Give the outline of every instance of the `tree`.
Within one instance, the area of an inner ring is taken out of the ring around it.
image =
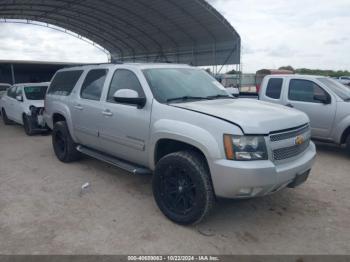
[[[291,66],[289,65],[287,66],[283,66],[278,69],[281,70],[286,70],[293,71],[294,73],[295,69]]]

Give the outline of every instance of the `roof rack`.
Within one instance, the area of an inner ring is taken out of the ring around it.
[[[96,65],[94,66],[103,65],[107,65],[120,64],[124,64],[121,62],[108,62],[104,63],[87,63],[81,64],[67,65],[63,67],[66,68],[79,67],[86,66],[92,66]]]

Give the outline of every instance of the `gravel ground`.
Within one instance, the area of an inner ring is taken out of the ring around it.
[[[104,163],[89,158],[67,165],[58,161],[52,151],[50,136],[41,136],[27,137],[20,126],[4,126],[0,123],[0,254],[198,254],[350,254],[350,159],[343,150],[331,145],[318,144],[318,157],[310,179],[302,186],[296,189],[287,189],[270,196],[256,199],[240,201],[234,200],[220,200],[211,216],[200,225],[189,227],[181,227],[164,218],[153,200],[151,189],[151,177],[143,177],[130,175]],[[80,188],[86,181],[92,184],[82,195]]]

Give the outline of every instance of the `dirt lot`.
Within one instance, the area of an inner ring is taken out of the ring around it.
[[[150,177],[132,176],[101,162],[90,159],[68,165],[60,163],[54,156],[51,146],[50,136],[27,137],[21,127],[17,126],[6,127],[0,124],[0,254],[161,254],[189,254],[350,254],[350,160],[341,149],[327,145],[318,145],[318,159],[309,182],[296,189],[288,189],[267,197],[242,201],[220,200],[215,210],[208,220],[198,226],[184,227],[176,225],[165,219],[156,206],[151,191]],[[80,188],[86,181],[91,183],[91,189],[81,195]]]

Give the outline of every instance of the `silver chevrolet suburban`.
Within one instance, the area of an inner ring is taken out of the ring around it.
[[[315,146],[310,140],[310,130],[309,119],[304,113],[279,105],[248,99],[236,99],[229,95],[223,86],[203,70],[185,65],[163,64],[102,64],[62,69],[54,76],[46,96],[44,117],[49,127],[53,129],[52,140],[55,155],[63,162],[70,162],[78,159],[83,154],[106,162],[135,174],[153,174],[153,191],[156,202],[166,217],[179,224],[191,224],[200,222],[213,207],[216,197],[233,198],[250,198],[270,194],[286,187],[293,188],[305,182],[308,177],[316,156]]]

